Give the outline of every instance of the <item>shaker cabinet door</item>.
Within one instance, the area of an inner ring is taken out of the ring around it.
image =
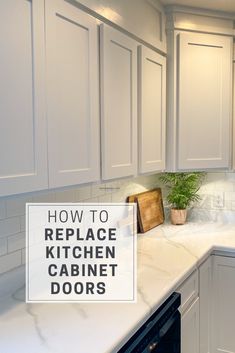
[[[47,52],[47,90],[48,98],[47,102],[48,112],[49,187],[57,187],[85,183],[98,180],[100,176],[99,128],[99,112],[98,53],[98,29],[96,20],[73,5],[61,0],[47,0],[46,5],[46,30]]]
[[[192,33],[179,33],[178,44],[178,95],[177,93],[178,107],[177,111],[178,117],[178,169],[197,169],[220,168],[228,168],[230,161],[230,144],[232,96],[232,59],[231,55],[232,43],[232,39],[228,37],[204,34]]]
[[[196,299],[196,300],[188,309],[183,315],[181,321],[181,353],[199,353],[199,298]]]
[[[234,303],[235,293],[235,258],[219,256],[213,256],[213,284],[212,319],[212,347],[211,351],[214,353],[235,353],[235,337],[234,333],[235,323],[235,307]]]
[[[166,112],[166,58],[165,58],[152,50],[140,45],[138,54],[139,64],[139,76],[138,85],[139,93],[138,98],[139,114],[139,167],[140,173],[144,173],[157,171],[161,171],[165,169],[165,134]]]
[[[137,172],[137,43],[132,39],[118,31],[105,25],[101,25],[101,125],[102,147],[102,178],[105,180],[115,178],[135,175]]]
[[[47,188],[47,161],[46,128],[44,96],[44,6],[41,0],[9,0],[0,2],[0,20],[1,24],[0,39],[1,54],[0,59],[0,75],[1,79],[0,92],[0,113],[1,117],[0,140],[0,196],[26,192]]]

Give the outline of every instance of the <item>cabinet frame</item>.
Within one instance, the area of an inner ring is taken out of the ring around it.
[[[165,136],[166,132],[166,64],[166,58],[154,51],[144,46],[138,46],[138,101],[139,143],[139,169],[140,173],[145,173],[159,171],[163,171],[165,168],[165,146],[166,140]],[[159,84],[160,88],[160,92],[155,92],[155,97],[160,96],[160,107],[153,107],[160,110],[160,115],[158,111],[154,111],[156,122],[152,120],[150,114],[154,114],[149,111],[149,105],[148,96],[152,94],[151,101],[153,100],[153,93],[149,92],[150,80],[147,64],[158,67],[160,71],[160,76],[154,87],[150,87],[154,91]],[[157,127],[153,124],[157,122],[160,127],[159,131],[155,131],[155,135],[152,141],[145,133],[146,124],[151,126],[151,130]],[[155,157],[154,159],[148,155],[148,149],[155,149]]]

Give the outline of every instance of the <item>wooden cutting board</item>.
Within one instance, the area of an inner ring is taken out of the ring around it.
[[[151,229],[164,222],[164,213],[163,206],[161,188],[156,188],[156,189],[141,193],[129,196],[128,198],[128,202],[137,202],[138,231],[143,233]]]

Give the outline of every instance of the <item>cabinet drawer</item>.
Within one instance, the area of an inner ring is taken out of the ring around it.
[[[186,279],[184,283],[178,288],[177,292],[181,293],[181,310],[179,310],[183,313],[198,295],[198,272],[197,270],[187,279]]]

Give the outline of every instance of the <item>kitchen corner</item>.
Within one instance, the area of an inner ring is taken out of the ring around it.
[[[57,352],[65,353],[64,351],[89,353],[94,350],[98,353],[111,352],[116,352],[141,325],[164,301],[173,291],[177,290],[186,279],[212,254],[221,253],[235,253],[235,224],[207,223],[191,223],[178,227],[166,224],[153,229],[144,235],[138,235],[138,300],[136,304],[46,304],[26,304],[24,300],[25,296],[24,281],[24,267],[19,268],[1,276],[1,299],[0,303],[1,319],[0,324],[1,348],[5,353],[20,352],[28,352],[32,351],[36,353]]]

